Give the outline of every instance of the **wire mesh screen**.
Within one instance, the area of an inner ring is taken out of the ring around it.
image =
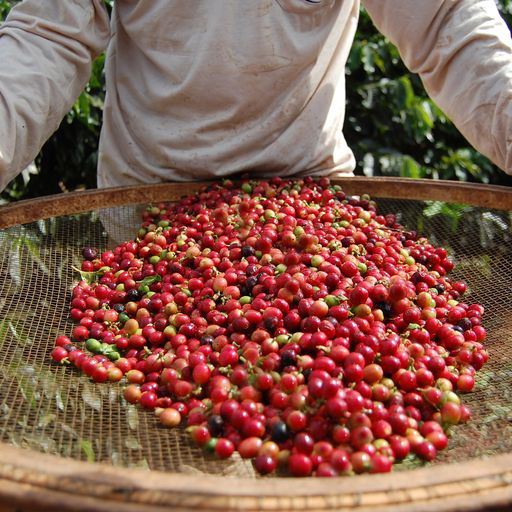
[[[210,458],[191,442],[183,428],[168,429],[160,426],[154,414],[126,402],[122,396],[122,384],[96,384],[72,367],[62,367],[51,362],[50,354],[57,334],[70,334],[73,324],[68,315],[71,289],[79,277],[73,267],[80,267],[82,247],[90,245],[102,250],[135,236],[142,206],[117,208],[49,219],[0,231],[0,440],[13,445],[90,462],[103,462],[122,467],[139,467],[163,471],[210,473],[241,477],[255,477],[251,464],[238,458],[223,462]],[[380,213],[395,213],[402,224],[448,249],[457,266],[450,276],[467,282],[470,288],[464,301],[482,303],[486,309],[484,322],[489,334],[486,342],[491,361],[477,374],[477,389],[464,397],[473,414],[470,423],[453,428],[448,449],[441,452],[433,464],[459,461],[512,451],[512,363],[511,316],[509,303],[512,281],[512,244],[511,217],[509,212],[484,210],[474,207],[436,202],[375,199]]]

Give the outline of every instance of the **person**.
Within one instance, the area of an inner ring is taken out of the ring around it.
[[[14,7],[0,28],[0,191],[36,156],[40,148],[55,130],[89,79],[92,60],[106,48],[106,97],[98,160],[98,187],[108,187],[167,181],[206,180],[247,172],[254,176],[351,175],[355,166],[354,157],[343,136],[345,101],[344,69],[358,21],[360,0],[116,0],[110,17],[102,0],[23,0]],[[396,45],[407,68],[420,75],[429,95],[442,108],[472,145],[508,173],[512,173],[512,44],[509,32],[493,0],[361,0],[379,30]]]

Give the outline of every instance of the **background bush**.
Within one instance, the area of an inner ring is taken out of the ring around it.
[[[344,133],[357,158],[356,174],[434,178],[511,185],[512,180],[478,152],[471,148],[453,125],[427,96],[417,75],[409,73],[402,63],[395,47],[376,31],[366,13],[362,11],[359,27],[347,66],[347,114]],[[11,182],[5,191],[0,194],[0,201],[10,201],[83,188],[95,188],[96,181],[97,150],[104,96],[103,55],[95,61],[90,81],[57,131],[47,142],[36,159],[35,172],[25,172]],[[499,7],[510,28],[512,25],[512,0],[499,0]],[[16,0],[0,0],[0,19],[4,19]],[[112,0],[106,0],[107,7],[111,8]]]
[[[359,174],[412,177],[417,178],[435,178],[486,183],[512,185],[512,178],[506,175],[485,157],[472,148],[443,113],[428,97],[418,76],[409,72],[404,66],[395,47],[376,31],[367,15],[363,12],[347,66],[347,117],[344,129],[345,136],[357,159]],[[508,26],[512,28],[512,0],[500,0],[497,4]]]

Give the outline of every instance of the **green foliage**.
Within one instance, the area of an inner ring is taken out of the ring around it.
[[[512,180],[486,158],[471,147],[440,109],[429,99],[418,76],[410,73],[404,66],[395,47],[374,29],[366,12],[362,11],[359,27],[347,66],[347,115],[344,131],[348,143],[355,153],[357,164],[356,173],[371,176],[398,176],[416,178],[430,178],[501,184],[512,184]],[[500,9],[509,26],[512,21],[512,0],[503,0],[500,4]]]
[[[0,0],[0,19],[4,19],[7,14],[12,6],[16,3],[15,1],[7,0]]]
[[[345,135],[356,156],[357,164],[356,174],[416,177],[438,178],[487,183],[512,184],[512,180],[469,145],[447,118],[427,96],[417,75],[410,74],[401,62],[397,49],[375,30],[364,9],[347,66],[347,115],[344,130]],[[47,142],[36,159],[37,173],[25,172],[13,181],[0,196],[0,200],[8,201],[81,188],[94,188],[96,181],[97,150],[105,89],[103,72],[104,56],[100,56],[94,64],[90,82],[63,121],[59,129]],[[512,0],[500,0],[499,7],[508,25],[512,27]],[[0,0],[0,20],[4,18],[17,0]],[[112,7],[113,0],[105,0],[108,10]]]
[[[0,194],[0,200],[9,201],[79,189],[95,188],[98,146],[105,92],[104,69],[104,55],[100,55],[93,64],[90,81],[62,122],[59,128],[43,147],[35,162],[38,172],[34,174],[23,173],[11,182],[5,191]],[[0,19],[4,19],[11,7],[18,2],[14,0],[0,0]],[[104,0],[108,10],[112,8],[113,0]]]

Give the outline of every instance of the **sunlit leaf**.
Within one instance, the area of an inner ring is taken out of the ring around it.
[[[128,425],[131,430],[137,430],[139,426],[139,417],[138,412],[136,407],[132,406],[128,406],[126,409],[127,421]]]
[[[59,389],[55,394],[55,398],[56,404],[59,410],[64,411],[65,407],[60,391]]]
[[[154,283],[158,282],[162,280],[162,276],[160,274],[156,274],[154,275],[145,277],[145,278],[140,281],[140,285],[143,286],[149,286]]]
[[[26,237],[23,240],[23,246],[27,249],[31,256],[33,261],[37,263],[41,272],[46,275],[49,275],[49,270],[41,259],[40,255],[40,251],[39,244],[33,240]]]
[[[10,320],[4,319],[5,320],[0,320],[0,347],[5,343],[9,330],[9,328]]]
[[[21,447],[30,448],[46,453],[57,453],[57,446],[56,441],[48,436],[41,435],[37,435],[23,434],[18,441]],[[11,439],[11,443],[14,439],[14,435]]]
[[[416,178],[421,178],[421,170],[418,164],[411,157],[405,156],[402,161],[402,166],[400,172],[400,176],[405,177],[413,178],[418,179]]]
[[[410,80],[407,76],[403,76],[397,80],[397,105],[401,108],[408,108],[412,106],[415,97],[413,89]]]
[[[96,458],[94,450],[92,444],[89,440],[82,439],[80,442],[80,446],[81,450],[84,454],[86,457],[87,462],[95,462]]]
[[[428,203],[427,201],[427,205],[423,210],[423,215],[426,217],[432,217],[439,214],[441,212],[442,208],[442,203],[440,202],[429,201]]]
[[[133,450],[137,450],[141,449],[141,446],[139,442],[135,437],[131,436],[130,436],[125,439],[124,445],[125,443],[126,448]]]
[[[101,398],[98,394],[94,386],[89,385],[88,383],[84,383],[82,394],[82,398],[85,403],[90,407],[98,411],[102,410],[101,409]]]
[[[18,322],[9,321],[8,326],[9,330],[11,334],[14,338],[20,345],[24,345],[31,340],[29,338],[25,331],[22,327],[18,325]]]
[[[87,272],[80,269],[74,266],[72,266],[73,270],[74,270],[80,274],[81,279],[89,284],[93,283],[94,282],[100,277],[104,274],[100,271],[92,272]]]
[[[114,450],[112,450],[111,455],[111,461],[114,466],[125,466],[124,459],[122,455],[122,454]]]
[[[8,266],[9,276],[18,288],[21,284],[21,269],[20,246],[18,241],[12,245]]]
[[[492,223],[496,225],[499,229],[504,230],[508,230],[508,224],[501,218],[497,215],[491,212],[483,212],[482,217],[482,219],[486,222]]]
[[[368,44],[362,47],[361,52],[361,60],[363,64],[364,69],[367,73],[371,74],[375,71],[374,62],[373,63],[374,57],[374,52],[372,46]]]
[[[139,469],[149,470],[150,468],[148,463],[146,459],[144,458],[134,463],[130,464],[130,468],[131,467]]]
[[[38,421],[37,426],[40,428],[45,428],[56,420],[56,415],[53,413],[47,413],[40,417]]]
[[[66,424],[62,424],[61,427],[62,430],[67,433],[71,435],[70,436],[74,438],[78,438],[79,437],[78,434],[75,429]]]

